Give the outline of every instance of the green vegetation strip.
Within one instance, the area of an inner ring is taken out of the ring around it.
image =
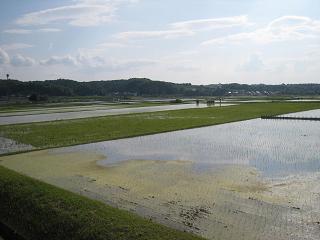
[[[25,239],[40,240],[77,239],[94,240],[105,239],[114,240],[137,239],[176,239],[193,240],[202,238],[186,233],[177,231],[137,216],[131,213],[108,206],[104,204],[58,188],[22,175],[0,166],[0,221],[8,226]]]
[[[157,133],[198,127],[257,118],[263,115],[275,115],[314,109],[320,108],[320,103],[314,102],[300,103],[274,102],[272,103],[258,103],[235,105],[235,106],[192,109],[146,113],[102,117],[72,120],[47,122],[27,124],[0,126],[0,133],[4,136],[26,144],[30,144],[38,148],[59,147],[107,140],[123,138]]]

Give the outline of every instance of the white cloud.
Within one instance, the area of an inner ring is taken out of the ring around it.
[[[236,27],[243,26],[247,26],[251,25],[248,20],[248,16],[235,16],[231,17],[217,18],[205,19],[201,19],[186,21],[178,22],[170,24],[171,28],[182,29],[187,29],[195,31],[204,30],[209,30],[223,28]]]
[[[3,49],[7,51],[14,50],[24,49],[28,48],[32,48],[33,46],[33,45],[22,43],[14,43],[10,44],[5,44],[0,46]]]
[[[106,63],[105,67],[110,70],[114,71],[118,71],[135,69],[152,65],[156,64],[157,62],[153,60],[145,59],[131,59],[133,60],[117,61],[112,61],[106,62]]]
[[[74,3],[70,5],[47,9],[26,14],[16,20],[16,24],[23,26],[27,26],[46,25],[59,22],[63,22],[73,26],[85,27],[90,26],[94,26],[109,22],[113,19],[119,4],[126,2],[135,2],[129,0],[125,1],[113,0],[106,1],[98,0],[82,0],[80,1],[74,1]]]
[[[52,28],[41,28],[39,29],[8,29],[3,31],[4,33],[17,34],[25,34],[38,33],[36,32],[41,33],[58,32],[62,31],[60,30],[62,29]]]
[[[311,18],[300,16],[284,16],[270,22],[265,28],[261,28],[251,32],[244,32],[236,34],[229,35],[224,37],[216,38],[203,42],[202,45],[218,44],[233,43],[241,43],[244,41],[251,41],[258,44],[267,44],[272,42],[276,42],[291,41],[309,39],[320,38],[320,21],[316,20],[312,20]]]
[[[38,29],[35,31],[40,32],[48,33],[51,32],[60,32],[61,30],[62,29],[54,28],[40,28],[42,29]]]
[[[16,67],[20,67],[22,66],[26,67],[34,65],[36,62],[35,60],[29,57],[25,57],[19,54],[13,55],[15,56],[10,57],[6,51],[1,48],[0,49],[0,65],[11,65]]]
[[[175,66],[171,66],[167,68],[167,70],[175,72],[191,72],[199,70],[199,68],[193,66],[181,65],[173,65]]]
[[[96,45],[91,48],[79,48],[78,51],[78,56],[85,56],[86,58],[90,57],[99,56],[106,54],[106,50],[107,51],[111,49],[116,49],[127,48],[129,45],[123,43],[115,42],[103,42],[101,43]],[[134,46],[130,46],[131,47],[137,47],[136,45]]]
[[[298,73],[303,73],[305,74],[310,73],[315,71],[319,72],[320,68],[320,50],[319,46],[315,46],[314,45],[315,49],[312,49],[312,47],[303,54],[299,56],[287,58],[278,58],[273,65],[278,66],[279,70],[281,66],[284,70],[286,69],[290,69],[292,73],[293,72]],[[318,74],[315,75],[318,76]]]
[[[18,54],[13,56],[12,55],[10,62],[13,66],[20,67],[27,67],[31,66],[35,64],[35,60],[31,58],[22,56],[23,55]]]
[[[106,65],[106,61],[104,57],[100,56],[99,52],[93,53],[95,52],[85,52],[85,51],[79,53],[76,58],[79,63],[84,66],[86,66],[92,68],[97,68],[102,67]]]
[[[68,55],[64,56],[53,56],[47,59],[40,61],[40,64],[46,66],[62,65],[71,67],[77,67],[84,70],[91,70],[95,69],[112,71],[118,71],[125,70],[134,69],[151,65],[158,63],[154,60],[146,59],[136,59],[116,60],[111,58],[107,58],[103,56],[96,55],[90,54],[80,53],[75,56]]]
[[[65,55],[67,56],[53,56],[48,59],[40,61],[40,64],[43,65],[70,65],[74,66],[78,64],[78,63],[77,59],[69,55]]]
[[[28,34],[33,32],[31,30],[23,29],[8,29],[3,31],[4,33],[17,34]]]
[[[260,55],[258,54],[253,54],[249,56],[249,57],[239,68],[240,71],[252,72],[256,72],[264,69],[265,67],[265,65]]]
[[[192,31],[188,30],[164,30],[162,31],[133,31],[123,32],[116,35],[116,38],[121,39],[127,40],[130,39],[135,39],[154,38],[166,38],[166,39],[170,38],[174,38],[184,36],[189,36],[194,34]]]
[[[107,58],[103,56],[102,56],[97,52],[98,53],[90,52],[85,52],[85,51],[79,53],[76,58],[78,63],[81,67],[93,68],[97,69],[98,68],[105,70],[117,71],[131,69],[156,64],[156,61],[148,59],[136,59],[116,60],[111,58]]]
[[[187,21],[177,22],[169,24],[168,28],[164,30],[137,31],[132,31],[122,32],[115,35],[116,38],[128,40],[129,39],[133,39],[156,38],[173,38],[187,36],[193,36],[196,32],[201,31],[217,29],[225,28],[246,26],[251,25],[248,20],[247,16],[235,16],[233,17],[218,18],[204,19],[199,19]]]
[[[2,64],[6,64],[10,62],[10,60],[9,56],[6,51],[4,51],[1,47],[0,49],[0,65]]]
[[[106,43],[102,43],[97,46],[97,47],[102,49],[111,48],[122,48],[127,47],[127,45],[122,43],[112,42],[104,42]]]

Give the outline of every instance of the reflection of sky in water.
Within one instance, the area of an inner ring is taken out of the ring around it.
[[[191,104],[180,104],[168,105],[152,106],[140,107],[124,108],[102,109],[79,111],[62,112],[50,113],[34,114],[30,115],[8,116],[0,116],[0,125],[9,124],[26,123],[35,122],[52,121],[56,120],[73,119],[85,118],[94,117],[114,115],[128,114],[133,113],[141,113],[161,111],[177,110],[181,109],[202,108],[208,107],[208,104],[201,104],[197,105],[195,103]],[[210,105],[210,107],[229,106],[234,104],[216,104],[214,105]]]
[[[299,117],[315,117],[320,118],[320,110],[316,109],[318,110],[313,110],[301,112],[287,114],[285,115],[280,115],[283,116]]]
[[[320,171],[320,122],[304,121],[270,120],[264,120],[257,119],[246,121],[174,132],[117,140],[83,145],[53,150],[54,152],[59,151],[68,152],[79,151],[94,151],[108,156],[107,160],[102,161],[101,164],[108,164],[128,160],[190,160],[194,162],[196,170],[201,170],[210,169],[218,165],[233,164],[243,164],[253,166],[267,175],[284,175],[301,172],[310,171]],[[312,111],[312,115],[320,115],[320,110]]]

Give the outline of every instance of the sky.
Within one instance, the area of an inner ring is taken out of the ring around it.
[[[0,0],[0,78],[5,78],[6,74],[10,74],[10,78],[26,81],[65,78],[84,81],[120,79],[143,77],[159,80],[179,83],[206,84],[229,83],[233,82],[253,84],[262,83],[268,84],[293,83],[320,83],[320,0],[133,0]]]

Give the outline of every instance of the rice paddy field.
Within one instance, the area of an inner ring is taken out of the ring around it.
[[[80,107],[48,109],[40,110],[23,111],[6,113],[0,113],[0,125],[6,125],[26,123],[52,121],[73,119],[77,119],[95,117],[127,114],[149,112],[163,111],[185,109],[198,108],[207,107],[207,104],[180,104],[170,105],[160,104],[160,106],[144,106],[134,105],[125,107],[120,105],[112,106],[100,106]],[[223,106],[227,106],[231,104],[223,104]]]
[[[303,239],[318,240],[320,235],[320,187],[318,183],[320,179],[320,121],[266,120],[258,118],[259,115],[272,115],[316,117],[320,118],[319,103],[256,103],[216,108],[190,109],[183,110],[121,116],[121,121],[140,122],[144,127],[139,135],[146,135],[133,137],[138,132],[132,132],[131,138],[120,139],[114,135],[105,141],[93,141],[86,139],[87,143],[48,149],[46,144],[41,145],[37,140],[13,133],[19,131],[35,138],[37,124],[4,126],[0,128],[4,137],[42,150],[10,155],[0,156],[0,165],[41,181],[130,212],[177,230],[186,231],[207,239],[249,240],[253,239],[298,240]],[[87,119],[83,124],[100,121],[104,124],[116,119],[112,117]],[[51,123],[47,122],[37,126],[45,131]],[[55,124],[56,130],[59,126],[70,123],[58,120]],[[150,132],[146,129],[152,125],[157,131]],[[180,128],[193,128],[180,130],[176,126],[181,122]],[[76,125],[83,120],[74,120]],[[121,131],[117,127],[113,125],[114,130]],[[158,131],[163,133],[148,135]],[[92,126],[91,131],[96,131]]]
[[[204,107],[176,110],[131,114],[97,117],[59,121],[54,121],[34,123],[0,125],[0,136],[7,142],[12,140],[16,143],[10,149],[0,146],[3,153],[22,151],[24,146],[20,149],[18,145],[22,144],[35,149],[40,149],[65,146],[123,138],[138,136],[157,133],[212,125],[258,118],[264,115],[276,115],[302,111],[315,109],[319,108],[319,103],[315,102],[301,103],[290,103],[277,102],[273,103],[255,103],[216,107]]]

